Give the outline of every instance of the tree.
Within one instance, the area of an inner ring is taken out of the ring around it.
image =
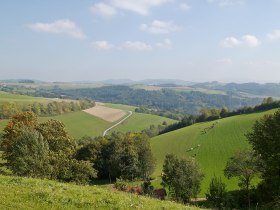
[[[139,164],[138,159],[138,155],[134,140],[134,134],[132,133],[127,133],[123,138],[118,141],[115,142],[114,147],[113,154],[112,154],[110,159],[111,165],[115,167],[115,174],[122,177],[123,179],[132,180],[138,177],[139,172],[138,167]]]
[[[162,185],[169,188],[169,192],[172,198],[178,201],[181,201],[185,203],[189,202],[191,197],[192,196],[196,197],[200,190],[200,184],[203,178],[203,175],[199,169],[197,164],[193,160],[189,159],[181,158],[180,159],[176,156],[172,154],[168,154],[165,159],[163,167]]]
[[[134,136],[134,140],[137,148],[138,158],[138,166],[141,178],[145,181],[149,181],[148,180],[150,176],[153,172],[155,168],[155,159],[152,153],[150,145],[149,138],[145,135],[141,134],[137,134]]]
[[[22,135],[17,138],[11,146],[11,154],[6,158],[7,162],[6,164],[9,169],[15,174],[21,176],[25,176],[41,178],[49,178],[52,171],[52,167],[50,166],[49,155],[49,149],[47,141],[45,141],[39,133],[34,131],[28,131],[28,130],[24,132],[23,131]]]
[[[72,155],[76,146],[74,140],[70,137],[68,133],[65,129],[65,125],[61,122],[57,120],[51,119],[46,122],[39,124],[36,128],[43,137],[48,142],[50,150],[53,152],[57,152],[61,151],[70,155]]]
[[[258,121],[256,121],[251,132],[246,135],[248,140],[252,145],[253,148],[260,157],[264,164],[264,170],[262,174],[262,178],[264,179],[263,183],[266,187],[269,194],[270,200],[274,197],[280,196],[280,136],[280,109],[272,115],[266,115]],[[266,191],[262,193],[267,194]]]
[[[222,181],[220,177],[219,178],[215,176],[211,179],[211,180],[209,188],[207,193],[206,194],[207,201],[209,201],[212,206],[219,209],[222,209],[224,204],[224,200],[226,195],[226,186]]]
[[[260,166],[259,167],[260,161],[259,156],[255,155],[253,150],[244,150],[236,153],[229,159],[224,170],[224,172],[225,176],[229,179],[233,177],[238,177],[239,181],[239,186],[240,188],[245,190],[247,195],[248,206],[250,209],[250,193],[251,183],[252,179],[258,175],[259,174]]]
[[[19,137],[25,132],[29,130],[34,130],[38,124],[37,117],[33,112],[20,112],[22,113],[18,113],[12,117],[12,118],[8,123],[4,129],[4,132],[2,138],[1,148],[2,148],[4,152],[3,156],[4,158],[9,156],[11,151],[11,148],[15,140]]]

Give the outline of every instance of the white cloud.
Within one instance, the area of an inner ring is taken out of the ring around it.
[[[96,41],[91,43],[92,46],[97,49],[102,50],[109,50],[113,48],[115,46],[111,44],[104,40],[102,41]]]
[[[274,30],[274,31],[268,34],[267,33],[267,37],[271,40],[280,40],[280,30]]]
[[[220,42],[220,45],[225,48],[233,48],[237,47],[241,45],[241,42],[237,39],[234,37],[228,37],[226,38]]]
[[[159,48],[170,48],[172,46],[172,42],[168,39],[165,39],[161,42],[156,43],[156,46]]]
[[[254,36],[252,35],[244,35],[241,39],[243,45],[249,47],[253,48],[258,46],[260,45],[260,41]]]
[[[253,35],[245,35],[240,38],[240,39],[233,37],[228,37],[224,39],[220,42],[220,46],[225,48],[229,48],[246,47],[253,48],[257,47],[262,43]]]
[[[105,17],[111,17],[117,14],[117,10],[112,6],[111,5],[100,2],[101,3],[97,3],[90,8],[91,12],[95,14],[98,14]]]
[[[179,6],[180,9],[184,11],[188,11],[191,10],[192,7],[186,3],[181,3]]]
[[[133,41],[135,42],[130,41],[126,41],[123,45],[122,47],[126,49],[134,50],[139,51],[150,51],[154,48],[152,46],[146,43],[139,41]]]
[[[154,20],[152,23],[148,24],[142,24],[140,27],[141,30],[151,33],[156,34],[166,34],[171,32],[176,31],[180,29],[181,28],[173,23],[174,22],[169,21],[165,22],[165,21]]]
[[[165,3],[172,1],[170,0],[112,0],[112,4],[115,8],[119,8],[119,9],[131,11],[137,13],[141,15],[148,15],[150,11],[151,8],[160,6]]]
[[[210,3],[215,3],[219,5],[220,7],[224,7],[238,5],[244,4],[246,0],[207,0],[209,4]]]
[[[40,22],[28,25],[29,28],[37,32],[42,32],[60,34],[65,34],[74,38],[81,39],[86,38],[86,35],[77,27],[75,23],[69,20],[65,19],[66,20],[58,20],[52,23],[40,23]]]

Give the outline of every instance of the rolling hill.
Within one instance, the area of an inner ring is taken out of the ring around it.
[[[270,114],[276,111],[274,110],[264,112],[237,116],[222,119],[215,121],[195,124],[191,126],[168,133],[152,138],[151,143],[152,150],[157,160],[156,172],[154,172],[154,176],[160,176],[165,155],[169,153],[173,153],[182,157],[192,157],[196,159],[205,175],[202,185],[202,190],[201,195],[204,196],[204,194],[208,188],[211,178],[214,174],[217,176],[221,176],[226,184],[228,189],[231,190],[238,188],[236,180],[227,180],[223,175],[223,171],[228,158],[233,155],[233,153],[241,149],[250,147],[244,134],[250,130],[254,122],[266,114]]]

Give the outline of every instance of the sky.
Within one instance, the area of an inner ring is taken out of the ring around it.
[[[111,79],[130,79],[134,80],[151,79],[178,79],[197,82],[215,81],[226,82],[280,82],[280,0],[102,0],[98,1],[92,0],[0,0],[0,79],[34,79],[46,81],[97,81]]]

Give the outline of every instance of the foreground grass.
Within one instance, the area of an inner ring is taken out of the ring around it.
[[[143,209],[180,209],[197,210],[200,208],[181,205],[176,203],[149,198],[142,196],[138,196],[131,194],[119,192],[115,192],[95,186],[82,186],[71,184],[58,183],[53,181],[25,178],[5,176],[0,176],[0,209],[68,209]]]
[[[152,150],[157,160],[156,170],[153,176],[157,177],[155,185],[159,184],[161,180],[159,177],[162,171],[162,167],[166,154],[173,153],[181,157],[192,157],[196,159],[205,175],[205,177],[202,183],[202,190],[200,196],[204,197],[210,183],[211,178],[215,175],[217,176],[221,176],[226,185],[228,190],[238,189],[237,180],[233,179],[229,180],[224,177],[223,172],[227,161],[236,151],[250,147],[250,146],[246,139],[245,135],[252,127],[254,122],[262,117],[266,114],[271,114],[275,112],[275,110],[271,110],[271,111],[231,117],[211,122],[201,123],[181,129],[162,135],[155,137],[151,140],[151,144]],[[208,130],[213,124],[215,124],[213,128]],[[207,132],[205,134],[204,132],[206,128]]]

